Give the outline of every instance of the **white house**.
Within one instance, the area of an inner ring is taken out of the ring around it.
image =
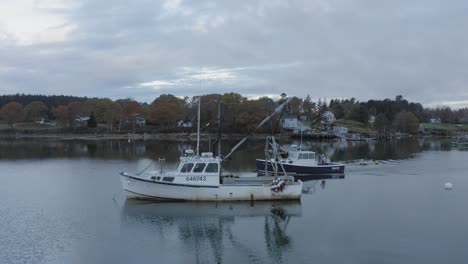
[[[142,127],[146,125],[146,121],[145,118],[137,116],[133,116],[135,117],[129,118],[126,120],[126,124],[129,124],[138,126]]]
[[[193,126],[192,121],[190,120],[179,120],[177,123],[177,127],[180,128],[192,128]]]
[[[294,129],[298,128],[298,120],[296,116],[285,116],[283,119],[283,128],[288,129]]]
[[[430,121],[431,124],[441,124],[441,119],[439,118],[431,118]]]
[[[75,118],[74,122],[74,126],[86,126],[88,121],[89,121],[90,118],[88,117],[77,117],[79,118]]]
[[[322,117],[323,121],[328,122],[332,122],[336,120],[334,114],[330,111],[325,111],[322,115]]]
[[[81,123],[82,122],[86,122],[91,118],[87,117],[79,117],[74,120]]]

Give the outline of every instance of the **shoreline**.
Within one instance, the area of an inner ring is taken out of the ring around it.
[[[135,134],[131,133],[125,134],[98,134],[86,133],[82,134],[72,133],[19,133],[0,133],[0,140],[5,139],[30,139],[53,140],[87,140],[91,141],[110,140],[154,140],[177,141],[197,141],[197,133],[162,133],[150,134],[146,133],[140,134]],[[225,134],[220,138],[223,140],[239,140],[246,136],[245,134]],[[200,141],[215,141],[217,137],[217,134],[200,134]],[[250,140],[263,140],[271,134],[256,134],[249,137]],[[274,135],[277,137],[290,137],[287,135]]]
[[[139,134],[130,133],[124,134],[78,133],[21,133],[0,133],[0,140],[28,139],[51,140],[85,140],[89,141],[112,140],[157,140],[186,142],[197,141],[197,133],[157,133],[151,134],[147,133]],[[246,134],[223,134],[220,140],[240,140],[246,136]],[[217,137],[217,134],[200,134],[200,141],[215,141]],[[272,134],[254,134],[249,137],[249,140],[255,140],[253,141],[263,140]],[[456,135],[446,136],[424,135],[413,135],[413,137],[422,137],[426,138],[429,137],[450,138],[457,137]],[[275,137],[283,139],[292,137],[290,135],[284,135],[276,134]]]

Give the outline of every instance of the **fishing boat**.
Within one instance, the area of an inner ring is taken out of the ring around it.
[[[325,175],[344,174],[345,166],[344,164],[330,162],[325,155],[321,155],[317,156],[315,152],[311,151],[303,150],[296,145],[292,145],[290,149],[287,150],[277,144],[274,137],[268,137],[265,148],[265,153],[266,159],[256,159],[256,168],[259,176],[267,175],[277,170],[281,173],[293,176],[297,178],[312,175]]]
[[[120,177],[122,186],[128,198],[156,200],[197,201],[222,201],[263,200],[286,200],[301,199],[302,181],[295,182],[294,178],[286,175],[282,176],[277,175],[261,177],[242,177],[223,174],[223,162],[258,129],[289,103],[290,99],[274,110],[272,114],[264,119],[250,134],[245,137],[225,156],[221,156],[219,151],[216,157],[210,152],[199,153],[200,118],[198,120],[197,146],[196,153],[191,149],[184,152],[175,171],[164,171],[161,161],[160,169],[155,171],[135,173],[121,172]],[[198,117],[200,117],[200,103],[199,102]]]

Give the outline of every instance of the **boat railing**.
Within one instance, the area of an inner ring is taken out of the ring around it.
[[[294,178],[295,177],[286,175],[287,176],[280,176],[277,178],[274,176],[270,176],[250,177],[232,177],[228,176],[222,177],[222,184],[270,184],[276,179],[280,179],[289,182],[294,182]]]

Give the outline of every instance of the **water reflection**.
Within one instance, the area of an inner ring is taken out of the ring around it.
[[[31,159],[90,157],[101,159],[124,159],[147,158],[153,159],[166,158],[167,163],[176,163],[184,149],[195,149],[196,143],[192,141],[184,142],[165,141],[121,140],[57,140],[7,139],[0,141],[0,159]],[[370,160],[382,160],[391,159],[395,160],[411,158],[416,153],[429,150],[446,151],[450,150],[450,139],[440,140],[428,138],[415,138],[402,140],[358,142],[323,142],[307,141],[302,143],[302,148],[311,150],[321,154],[326,154],[334,161],[340,161],[344,162],[361,159]],[[264,154],[264,140],[249,142],[240,148],[225,165],[228,170],[239,171],[255,171],[255,158],[262,158]],[[222,147],[225,151],[232,148],[237,142],[225,140]],[[209,150],[208,142],[201,142],[201,151]],[[283,140],[283,145],[294,144],[300,143],[293,140]]]
[[[327,181],[332,180],[336,180],[343,179],[345,178],[345,174],[326,174],[322,175],[311,175],[309,176],[297,177],[303,181],[303,186],[302,193],[305,194],[312,194],[316,193],[319,189],[324,190],[326,186]]]
[[[288,226],[293,219],[302,216],[302,208],[299,201],[276,202],[260,202],[250,203],[240,202],[218,203],[150,203],[138,201],[127,200],[121,211],[123,228],[130,230],[135,226],[143,225],[146,230],[154,228],[159,229],[154,235],[161,239],[169,239],[169,237],[176,237],[178,243],[184,245],[183,251],[194,257],[197,263],[223,263],[224,258],[228,260],[226,251],[234,250],[238,253],[242,253],[239,259],[248,256],[248,262],[264,262],[265,258],[270,259],[266,262],[281,263],[285,262],[284,255],[293,245],[292,239],[287,232]],[[261,231],[264,246],[263,250],[256,250],[248,243],[259,238]]]

